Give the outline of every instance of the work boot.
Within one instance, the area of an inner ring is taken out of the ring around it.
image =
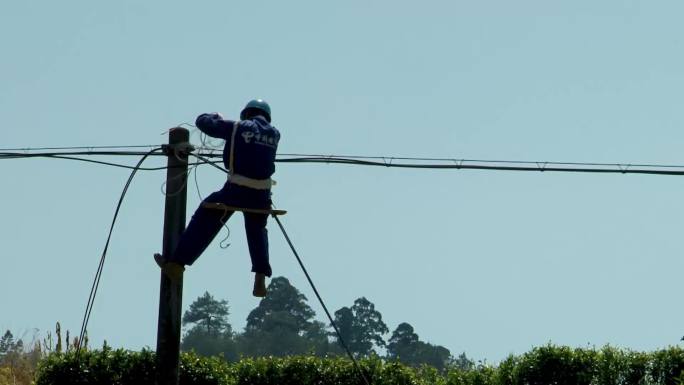
[[[255,273],[253,293],[253,296],[258,297],[265,297],[267,293],[267,291],[265,283],[265,278],[266,278],[265,274],[259,273]]]
[[[171,262],[166,260],[161,254],[155,252],[154,257],[155,261],[162,270],[170,279],[174,281],[178,281],[182,275],[185,269],[183,265],[175,262]]]
[[[165,258],[159,253],[155,253],[154,255],[154,259],[157,264],[162,269],[167,262]]]

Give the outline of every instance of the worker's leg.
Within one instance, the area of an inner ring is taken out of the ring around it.
[[[233,213],[232,211],[226,212],[218,210],[204,208],[200,206],[196,211],[187,227],[183,233],[173,254],[167,258],[167,261],[185,265],[192,265],[199,257],[219,232],[222,226],[230,217]],[[211,195],[206,201],[211,201]]]
[[[268,216],[263,214],[258,214],[244,213],[245,227],[250,255],[252,263],[252,272],[265,275],[269,277],[273,274],[269,263],[268,240],[266,225]]]

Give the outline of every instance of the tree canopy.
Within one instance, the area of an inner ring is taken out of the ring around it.
[[[17,350],[17,342],[15,342],[13,335],[8,329],[1,338],[0,336],[0,360],[6,356],[16,350]],[[18,341],[21,343],[21,340]]]
[[[236,345],[234,341],[232,327],[228,321],[229,309],[227,300],[216,300],[207,291],[190,305],[190,309],[184,313],[182,321],[184,326],[193,325],[184,335],[181,347],[185,350],[193,350],[202,355],[209,356],[222,355],[229,360],[235,360],[239,357]]]
[[[239,338],[239,344],[243,354],[251,356],[271,355],[276,356],[311,353],[322,355],[329,351],[329,343],[327,339],[324,324],[314,320],[315,313],[307,303],[307,298],[284,277],[275,277],[268,286],[268,294],[248,316],[245,331]]]
[[[381,313],[375,309],[375,305],[364,297],[356,299],[351,308],[343,307],[335,312],[335,322],[338,326],[340,334],[352,352],[358,356],[367,356],[374,352],[374,347],[382,348],[386,346],[383,336],[389,332],[389,330],[383,321]],[[339,344],[339,338],[336,333],[330,333]]]
[[[443,346],[435,345],[421,341],[411,325],[405,322],[398,325],[398,327],[394,330],[387,346],[388,358],[398,360],[406,364],[416,366],[423,364],[431,365],[442,371],[451,361],[452,358],[449,350]]]
[[[204,295],[195,300],[190,306],[190,309],[184,313],[182,320],[183,325],[193,324],[204,329],[209,334],[218,335],[226,332],[231,333],[232,329],[228,321],[229,309],[227,300],[217,300],[206,291]]]
[[[274,277],[267,288],[269,293],[248,315],[243,332],[234,333],[228,320],[229,309],[227,300],[217,300],[207,292],[195,300],[183,316],[183,325],[189,328],[183,336],[182,350],[193,350],[199,354],[207,356],[222,355],[226,360],[235,361],[240,357],[279,356],[310,354],[321,356],[345,354],[332,327],[316,320],[314,310],[308,305],[306,297],[284,277]],[[359,297],[350,307],[345,306],[334,312],[334,320],[343,339],[356,357],[366,357],[386,350],[386,358],[415,366],[426,364],[442,370],[449,365],[472,366],[472,362],[463,354],[456,359],[452,358],[449,350],[444,347],[421,341],[412,326],[405,322],[399,324],[386,342],[385,337],[390,332],[381,314],[367,298]],[[0,353],[2,344],[0,339]]]
[[[268,295],[262,299],[257,307],[251,311],[247,318],[246,331],[259,330],[273,330],[276,328],[284,328],[298,333],[308,329],[315,314],[315,313],[307,303],[307,298],[302,294],[295,287],[290,284],[289,280],[283,277],[277,277],[272,279],[268,287]]]

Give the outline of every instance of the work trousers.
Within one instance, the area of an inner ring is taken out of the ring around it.
[[[232,215],[233,211],[224,212],[220,210],[204,208],[200,205],[194,214],[182,235],[174,252],[167,260],[185,265],[192,265],[204,251],[216,236],[224,224]],[[252,272],[264,274],[269,277],[273,274],[269,263],[268,238],[266,226],[268,215],[264,214],[243,213],[248,246],[252,264]],[[258,190],[233,184],[227,182],[222,189],[209,195],[203,202],[216,203],[222,203],[233,207],[260,209],[271,209],[270,190]]]

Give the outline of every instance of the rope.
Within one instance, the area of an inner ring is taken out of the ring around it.
[[[227,170],[217,165],[213,162],[206,158],[200,155],[193,153],[189,153],[202,161],[201,163],[195,163],[195,182],[197,190],[199,196],[201,201],[204,201],[200,193],[199,186],[197,180],[197,167],[202,164],[209,164],[223,172],[227,174],[229,173]],[[220,220],[227,233],[225,237],[219,242],[219,247],[222,249],[227,249],[232,243],[228,243],[231,233],[231,231],[227,224],[227,220],[224,220],[226,213],[224,213],[224,217]]]
[[[91,288],[86,307],[79,336],[77,348],[77,355],[80,351],[87,331],[87,327],[94,304],[95,298],[98,290],[106,256],[115,224],[124,198],[133,178],[140,166],[148,156],[162,149],[160,148],[156,148],[151,150],[141,158],[131,173],[126,183],[122,192],[115,211],[107,238],[98,266]]]
[[[316,296],[319,302],[323,308],[330,322],[334,329],[340,343],[353,363],[354,366],[362,378],[366,385],[371,385],[357,361],[348,347],[327,307],[324,302],[302,261],[279,218],[275,215],[272,215],[275,219],[279,227],[297,260]],[[192,153],[190,154],[206,163],[208,163],[222,171],[228,174],[228,171],[217,165],[200,155]]]
[[[224,214],[220,220],[220,222],[227,231],[227,233],[224,239],[220,241],[219,246],[222,249],[226,249],[232,244],[226,242],[229,240],[231,232],[228,226],[227,227],[227,222],[230,212],[232,215],[232,211],[226,210],[224,210]],[[225,242],[225,247],[224,245]]]
[[[360,366],[345,342],[337,326],[326,306],[302,261],[280,220],[277,215],[272,215],[279,227],[305,275],[319,302],[323,308],[335,331],[340,343],[343,347],[366,385],[371,385]]]

